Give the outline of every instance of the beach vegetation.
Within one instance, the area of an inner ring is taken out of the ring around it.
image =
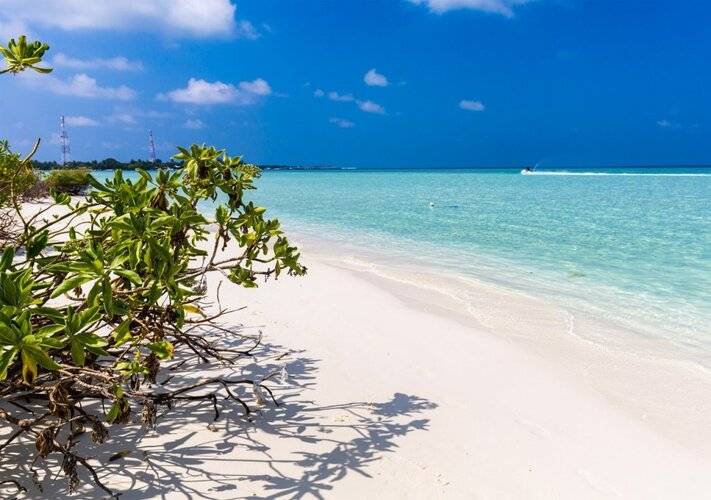
[[[8,478],[20,491],[35,483],[41,471],[65,477],[69,493],[77,490],[84,475],[108,494],[114,494],[97,472],[97,461],[90,462],[86,450],[111,440],[113,427],[134,423],[153,428],[159,418],[171,419],[171,409],[178,404],[205,404],[214,409],[215,421],[223,404],[236,404],[249,419],[254,405],[277,404],[267,383],[274,374],[248,377],[214,376],[185,381],[168,369],[185,371],[200,363],[201,373],[211,367],[244,363],[261,341],[261,336],[246,335],[220,321],[229,310],[222,306],[218,283],[222,278],[250,289],[271,277],[305,274],[298,250],[289,241],[278,220],[268,218],[266,209],[253,203],[249,198],[261,170],[226,151],[202,144],[178,149],[174,169],[138,170],[138,180],[127,179],[119,169],[106,181],[98,182],[87,170],[52,173],[47,181],[52,188],[50,201],[31,214],[24,211],[14,183],[29,170],[33,151],[24,159],[5,148],[0,152],[12,179],[4,205],[19,222],[15,239],[4,241],[0,252],[0,417],[6,438],[0,444],[0,461],[16,464],[27,473],[27,484]],[[21,39],[2,51],[12,74],[28,68],[45,72],[49,69],[37,67],[48,45]],[[82,197],[72,197],[60,187],[82,183],[91,187]],[[205,216],[204,206],[214,208],[214,217]],[[35,452],[26,453],[30,442]]]
[[[78,195],[83,193],[90,185],[90,170],[87,168],[73,168],[69,169],[56,169],[51,171],[44,180],[46,186],[49,191],[61,193],[67,193],[71,195]]]

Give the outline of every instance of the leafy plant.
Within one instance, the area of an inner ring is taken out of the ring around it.
[[[19,154],[12,152],[6,140],[0,140],[0,207],[6,206],[11,203],[14,197],[19,197],[37,182],[38,178],[31,167],[30,163],[22,159]]]
[[[26,36],[22,34],[17,41],[11,39],[6,47],[0,46],[0,52],[4,58],[7,64],[7,68],[0,71],[0,74],[9,72],[15,74],[27,69],[31,69],[39,73],[50,73],[53,69],[37,66],[41,61],[45,53],[49,48],[48,44],[37,41],[31,43],[27,43]]]
[[[55,192],[73,194],[73,195],[80,194],[90,186],[90,170],[87,168],[62,168],[53,170],[47,176],[44,181],[48,189]]]
[[[219,272],[233,282],[248,288],[258,286],[259,280],[284,274],[299,276],[306,272],[296,248],[289,243],[277,220],[265,218],[265,210],[247,199],[261,170],[214,147],[195,145],[178,149],[176,170],[138,171],[138,180],[126,179],[120,170],[102,184],[90,175],[85,176],[92,189],[78,202],[65,193],[53,192],[51,204],[33,214],[25,214],[17,202],[10,204],[21,223],[17,239],[4,247],[0,260],[0,420],[12,428],[8,439],[0,445],[0,459],[13,444],[28,439],[34,440],[38,457],[26,457],[31,470],[37,460],[55,456],[72,492],[79,486],[78,465],[86,468],[98,486],[111,493],[78,449],[82,434],[89,428],[95,444],[109,439],[109,426],[129,423],[135,414],[145,426],[155,426],[159,408],[169,409],[181,401],[207,401],[214,406],[216,420],[219,415],[217,394],[240,404],[247,415],[252,411],[245,401],[253,390],[258,403],[263,390],[272,395],[262,379],[210,378],[186,387],[161,374],[167,363],[235,364],[248,357],[260,340],[242,336],[216,323],[227,311],[218,304],[216,309],[206,308],[207,275]],[[225,348],[204,331],[209,326],[250,345],[247,349]],[[204,203],[213,204],[215,217],[208,218],[198,209]]]

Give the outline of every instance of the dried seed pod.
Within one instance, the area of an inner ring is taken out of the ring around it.
[[[48,396],[49,398],[49,408],[51,413],[59,418],[64,419],[68,417],[69,396],[65,387],[61,384],[56,384],[49,392]]]
[[[77,472],[76,461],[75,455],[65,454],[62,463],[62,469],[67,477],[68,481],[68,487],[69,493],[74,493],[77,489],[79,484],[79,480]]]
[[[145,375],[145,379],[152,383],[156,383],[156,378],[160,368],[160,362],[154,352],[150,352],[152,353],[146,358],[145,365],[147,370],[147,374]]]
[[[105,426],[98,420],[93,421],[92,429],[91,438],[94,443],[101,444],[107,440],[109,435],[107,430]]]
[[[48,427],[39,433],[36,439],[35,444],[37,450],[39,454],[42,458],[46,458],[48,454],[54,450],[54,443],[53,443],[56,431],[55,427]]]
[[[153,401],[148,400],[143,404],[143,409],[141,415],[141,423],[148,428],[155,429],[157,417],[157,413],[155,405]]]
[[[130,418],[131,410],[130,403],[126,397],[122,397],[118,399],[114,402],[118,407],[118,411],[116,417],[112,421],[112,423],[117,424],[125,424],[130,422]]]

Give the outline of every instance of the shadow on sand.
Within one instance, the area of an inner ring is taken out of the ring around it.
[[[415,430],[427,430],[426,411],[436,408],[435,404],[416,396],[396,393],[386,402],[353,402],[325,405],[309,400],[306,395],[317,385],[318,360],[276,345],[262,345],[256,357],[260,362],[221,372],[225,374],[261,378],[286,365],[289,377],[286,384],[270,384],[279,403],[277,408],[271,403],[263,406],[247,420],[240,406],[231,401],[222,402],[220,419],[214,423],[214,410],[209,402],[179,406],[160,417],[155,430],[148,430],[136,425],[110,428],[111,439],[107,445],[97,447],[85,439],[82,443],[82,455],[89,457],[103,481],[124,499],[171,498],[321,498],[335,487],[337,482],[353,473],[371,478],[371,466],[384,455],[398,449],[397,440]],[[55,480],[56,460],[52,454],[45,464],[41,459],[36,465],[43,488],[42,493],[29,481],[27,472],[19,466],[18,456],[35,455],[33,443],[24,442],[5,450],[0,458],[0,475],[3,479],[16,480],[28,487],[27,497],[66,496],[66,481],[62,478]],[[82,498],[106,496],[91,485],[88,475],[82,468],[80,474],[83,484],[77,496]],[[180,375],[188,384],[207,375],[200,365],[182,368]],[[0,489],[0,498],[13,497],[14,488]],[[118,452],[125,456],[114,461],[108,460]],[[246,390],[240,397],[250,398]]]

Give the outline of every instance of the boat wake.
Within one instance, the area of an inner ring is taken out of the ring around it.
[[[580,172],[558,171],[530,171],[525,173],[525,175],[540,176],[630,176],[653,177],[711,177],[711,173],[642,173],[618,172],[614,173],[610,172]]]

